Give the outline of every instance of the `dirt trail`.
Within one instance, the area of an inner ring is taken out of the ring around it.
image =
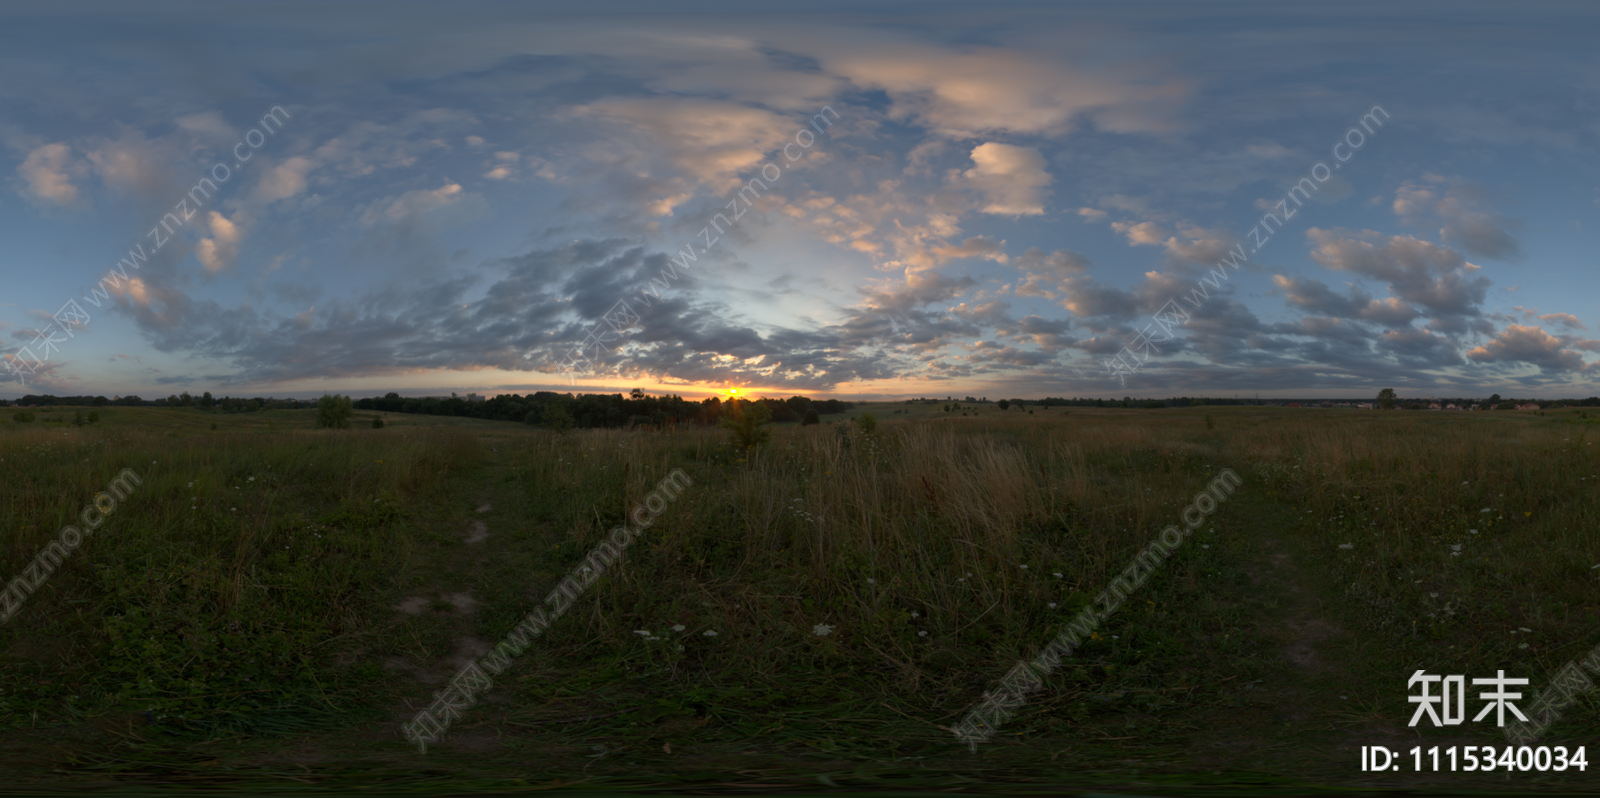
[[[1412,773],[1409,767],[1397,773],[1373,774],[1360,772],[1360,745],[1383,745],[1400,752],[1419,744],[1419,738],[1406,725],[1406,718],[1371,709],[1373,685],[1393,675],[1395,695],[1405,693],[1404,674],[1369,633],[1353,626],[1334,573],[1318,564],[1320,555],[1295,534],[1302,511],[1288,505],[1248,499],[1232,509],[1246,553],[1242,567],[1250,582],[1240,596],[1257,620],[1247,634],[1259,642],[1266,671],[1257,681],[1236,687],[1237,707],[1224,710],[1210,709],[1187,721],[1204,732],[1196,735],[1191,750],[1196,762],[1218,771],[1269,773],[1304,781],[1363,788],[1474,787],[1505,787],[1503,780],[1460,773]],[[1484,741],[1461,739],[1460,744],[1480,744]]]
[[[1205,710],[1186,722],[1201,730],[1195,737],[1190,751],[1199,765],[1213,770],[1267,772],[1302,778],[1331,767],[1348,775],[1351,769],[1338,766],[1343,753],[1330,751],[1331,720],[1342,712],[1340,685],[1350,683],[1359,665],[1345,660],[1351,635],[1329,610],[1328,573],[1308,566],[1308,553],[1287,541],[1283,532],[1294,524],[1293,510],[1284,506],[1246,500],[1230,508],[1231,528],[1237,531],[1247,582],[1236,596],[1254,622],[1243,634],[1259,643],[1259,654],[1266,671],[1255,678],[1231,682],[1233,707]]]
[[[425,615],[448,616],[453,633],[449,649],[427,659],[402,656],[387,657],[382,666],[411,685],[390,713],[391,718],[355,736],[369,744],[368,752],[397,764],[418,754],[402,738],[399,727],[432,701],[432,691],[440,690],[463,668],[487,654],[495,643],[477,636],[479,600],[469,587],[485,576],[485,564],[495,560],[501,546],[507,545],[509,536],[494,534],[504,523],[494,509],[516,506],[509,493],[518,487],[500,478],[507,465],[496,447],[485,447],[485,472],[470,479],[473,495],[460,497],[431,524],[455,531],[450,537],[467,545],[442,544],[419,553],[426,582],[393,608],[397,617]],[[469,750],[492,748],[493,735],[470,731],[497,716],[492,697],[467,710],[441,741],[428,746]],[[371,751],[370,743],[394,742],[394,751]]]

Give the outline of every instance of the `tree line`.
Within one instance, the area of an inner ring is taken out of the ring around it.
[[[716,396],[697,402],[676,395],[650,396],[636,389],[630,394],[577,394],[542,391],[525,396],[517,394],[501,395],[482,401],[469,401],[453,394],[450,398],[406,398],[392,392],[380,398],[364,398],[354,402],[355,410],[453,416],[520,422],[558,428],[584,428],[718,424],[730,413],[731,404]],[[814,422],[816,416],[842,413],[854,407],[853,403],[834,399],[816,400],[800,395],[785,399],[763,398],[749,401],[765,407],[772,422]]]
[[[252,399],[225,397],[216,400],[209,391],[198,397],[193,396],[186,392],[162,399],[146,400],[134,395],[112,399],[102,396],[82,396],[26,395],[14,401],[0,400],[0,407],[13,406],[47,406],[196,407],[207,410],[217,409],[223,412],[252,412],[265,409],[301,409],[315,406],[315,401],[256,397]]]
[[[730,403],[716,396],[697,402],[674,395],[650,397],[637,388],[630,395],[539,392],[525,396],[517,394],[501,395],[482,401],[471,401],[453,394],[448,398],[406,398],[394,393],[352,401],[354,410],[464,417],[519,422],[562,428],[630,427],[640,425],[698,424],[715,425],[730,414]],[[210,412],[236,413],[275,409],[302,409],[318,407],[318,400],[215,397],[208,391],[197,397],[186,392],[163,399],[145,400],[135,395],[126,397],[26,395],[13,403],[0,400],[0,406],[109,406],[195,408]],[[854,403],[835,399],[817,400],[799,395],[784,399],[759,398],[749,402],[763,406],[772,422],[816,423],[817,416],[841,414],[854,407]]]

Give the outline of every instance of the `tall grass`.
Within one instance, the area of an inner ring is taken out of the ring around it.
[[[933,676],[971,690],[1048,640],[1060,623],[1092,598],[1205,484],[1206,474],[1223,466],[1212,445],[1163,441],[1158,430],[1108,417],[1088,426],[1036,425],[1020,413],[1017,420],[992,426],[884,422],[873,435],[850,424],[778,430],[771,444],[741,457],[716,431],[696,430],[650,435],[597,431],[548,438],[524,455],[530,495],[558,494],[564,509],[551,514],[581,553],[674,467],[683,467],[696,481],[627,554],[621,566],[594,587],[598,611],[553,640],[607,646],[618,657],[635,656],[642,644],[634,629],[656,632],[682,622],[682,655],[671,644],[658,647],[677,672],[781,674],[820,669],[883,674],[885,686],[909,687]],[[704,629],[718,633],[714,650],[688,641]],[[833,628],[827,636],[814,633],[818,624]]]
[[[646,646],[629,632],[681,622],[718,631],[719,644],[696,661],[705,672],[777,674],[828,664],[866,675],[886,668],[887,684],[917,684],[942,675],[954,689],[974,690],[1055,635],[1066,618],[1087,602],[1225,466],[1246,476],[1234,503],[1293,506],[1296,524],[1268,532],[1306,546],[1310,563],[1333,570],[1365,625],[1359,632],[1396,651],[1448,649],[1462,664],[1521,657],[1528,669],[1546,673],[1571,653],[1592,645],[1594,563],[1600,563],[1593,488],[1600,464],[1578,418],[1451,414],[1210,409],[1211,427],[1199,412],[1080,412],[1052,422],[1019,415],[982,421],[884,422],[875,437],[845,425],[779,430],[771,445],[742,458],[710,430],[651,435],[591,431],[549,441],[527,456],[533,493],[554,481],[570,487],[609,485],[607,495],[572,494],[565,532],[584,550],[673,467],[684,467],[698,480],[626,557],[621,568],[596,586],[597,610],[571,632],[574,641],[614,644],[618,653]],[[1251,511],[1227,507],[1212,519],[1222,531],[1255,523]],[[1223,594],[1225,586],[1198,587],[1200,574],[1181,563],[1168,568],[1189,588]],[[1196,609],[1180,610],[1196,634],[1206,625]],[[825,638],[812,633],[816,623],[835,627]],[[1146,600],[1173,600],[1156,590]]]
[[[517,503],[483,572],[476,635],[496,640],[675,468],[695,480],[569,613],[535,644],[540,670],[567,668],[596,680],[649,677],[648,688],[698,696],[707,683],[756,683],[822,702],[846,679],[861,702],[927,689],[929,705],[961,711],[1019,658],[1033,655],[1225,466],[1246,480],[1193,540],[1219,544],[1205,551],[1187,545],[1119,616],[1134,645],[1084,650],[1073,662],[1106,664],[1093,679],[1155,679],[1222,648],[1228,586],[1214,580],[1228,541],[1249,530],[1296,544],[1337,580],[1367,635],[1398,652],[1446,652],[1464,667],[1510,662],[1545,672],[1593,642],[1599,464],[1586,418],[1467,414],[1209,408],[1192,411],[1099,410],[882,421],[871,434],[850,423],[776,429],[769,444],[740,453],[721,429],[544,431],[506,425],[493,428]],[[381,431],[303,431],[173,438],[135,428],[8,430],[1,436],[0,567],[14,575],[123,467],[137,471],[144,483],[0,633],[5,712],[13,724],[35,722],[31,714],[93,716],[140,709],[209,730],[282,731],[352,704],[356,689],[380,675],[371,661],[405,643],[383,598],[420,588],[418,561],[455,543],[434,525],[448,483],[472,485],[485,453],[477,430],[391,427]],[[525,690],[572,689],[547,680]],[[1059,679],[1090,679],[1071,666]]]

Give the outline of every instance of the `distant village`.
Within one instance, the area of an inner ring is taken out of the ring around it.
[[[1506,402],[1494,405],[1483,403],[1444,401],[1428,398],[1411,400],[1397,400],[1392,409],[1410,409],[1456,411],[1503,409],[1528,410],[1538,410],[1553,406],[1557,407],[1568,406],[1565,402],[1546,402],[1542,405],[1537,402],[1516,403]],[[1264,406],[1303,407],[1314,407],[1327,408],[1340,407],[1360,409],[1382,409],[1374,402],[1313,401],[1301,402],[1277,402],[1267,401],[1259,403]],[[1572,401],[1570,406],[1584,406],[1581,402]],[[1420,405],[1412,409],[1411,404]]]

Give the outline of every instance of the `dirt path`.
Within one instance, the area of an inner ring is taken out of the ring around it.
[[[1253,620],[1245,634],[1259,644],[1258,660],[1265,671],[1235,687],[1235,707],[1206,713],[1193,752],[1198,762],[1217,770],[1266,772],[1313,780],[1344,781],[1356,770],[1342,751],[1329,749],[1340,721],[1347,718],[1352,696],[1340,689],[1355,682],[1362,665],[1351,660],[1353,636],[1338,618],[1331,599],[1336,589],[1326,571],[1310,567],[1311,554],[1280,530],[1294,528],[1296,509],[1255,499],[1229,508],[1231,528],[1239,530],[1240,564],[1248,582],[1238,595]]]
[[[421,634],[428,643],[420,653],[389,655],[380,663],[393,677],[384,718],[333,732],[308,735],[277,751],[264,745],[251,763],[267,766],[321,767],[334,764],[359,765],[375,774],[426,771],[458,756],[491,753],[503,748],[499,726],[506,712],[500,683],[459,717],[440,741],[429,745],[429,754],[421,754],[401,735],[401,725],[411,721],[460,670],[489,652],[498,639],[485,638],[480,622],[489,591],[525,589],[528,594],[549,589],[536,573],[519,575],[524,584],[508,585],[502,569],[513,551],[519,525],[514,515],[523,486],[506,479],[514,440],[509,436],[482,434],[484,460],[481,471],[462,475],[456,489],[425,518],[416,519],[417,527],[441,534],[418,533],[414,561],[404,576],[409,584],[393,604],[393,634]],[[501,678],[509,677],[532,652],[525,652]]]
[[[1195,762],[1216,772],[1272,774],[1300,781],[1365,789],[1443,788],[1501,790],[1531,787],[1546,779],[1538,774],[1415,773],[1408,764],[1398,772],[1369,774],[1360,770],[1360,746],[1381,745],[1402,753],[1415,746],[1504,744],[1503,738],[1422,736],[1408,726],[1406,677],[1419,663],[1400,662],[1400,654],[1377,633],[1364,628],[1344,596],[1333,570],[1323,565],[1328,556],[1298,534],[1304,509],[1253,497],[1230,509],[1242,550],[1239,566],[1249,581],[1239,597],[1255,620],[1246,633],[1259,643],[1262,672],[1233,690],[1233,707],[1204,711],[1184,720],[1198,731],[1189,748]]]

